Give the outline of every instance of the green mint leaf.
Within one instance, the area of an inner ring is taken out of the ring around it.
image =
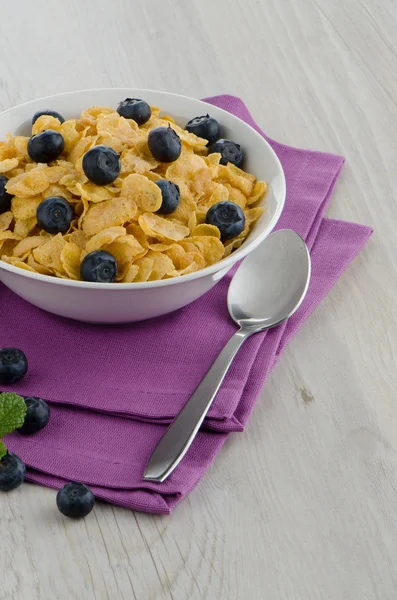
[[[7,450],[5,445],[0,439],[0,460],[7,454]]]
[[[12,432],[23,425],[26,413],[26,405],[24,399],[20,396],[14,393],[5,392],[0,394],[0,438],[7,434]]]

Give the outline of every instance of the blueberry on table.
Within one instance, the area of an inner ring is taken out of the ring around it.
[[[181,141],[177,133],[170,127],[158,127],[151,130],[148,136],[148,144],[150,151],[155,159],[159,161],[159,162],[168,163],[175,161],[181,154],[182,146]]]
[[[162,203],[160,208],[157,212],[161,214],[169,214],[175,211],[179,204],[180,200],[180,190],[178,185],[170,181],[166,180],[158,180],[154,183],[160,188],[162,196]]]
[[[52,197],[49,197],[42,201],[39,205],[36,212],[38,225],[47,232],[52,234],[65,233],[70,227],[74,214],[73,208],[69,202],[65,198],[56,196]]]
[[[207,140],[211,144],[218,140],[220,136],[220,127],[218,122],[207,114],[208,115],[193,118],[186,124],[185,129],[189,132],[194,134],[199,137]]]
[[[62,514],[68,517],[77,519],[87,516],[91,511],[95,502],[95,498],[89,487],[81,483],[73,482],[64,485],[58,492],[56,498],[57,507]]]
[[[234,238],[242,232],[245,226],[245,215],[241,207],[234,203],[229,201],[222,201],[212,206],[207,213],[205,222],[215,226],[220,230],[221,236],[221,240],[224,241]]]
[[[20,486],[25,479],[26,471],[25,465],[18,456],[10,452],[7,452],[0,461],[0,491],[10,491]]]
[[[50,409],[47,403],[43,400],[37,397],[23,397],[26,405],[26,413],[23,425],[17,431],[23,434],[32,434],[44,428],[48,424],[50,416]]]
[[[133,119],[139,126],[145,123],[151,118],[151,108],[149,104],[145,101],[141,99],[133,98],[127,98],[118,105],[117,111],[119,115],[127,119]]]
[[[23,351],[15,348],[2,348],[0,351],[0,384],[5,384],[5,385],[17,383],[24,377],[28,369],[28,361]]]
[[[208,154],[215,153],[220,153],[221,155],[220,164],[225,165],[229,162],[233,164],[238,167],[240,167],[243,161],[243,153],[239,144],[237,144],[227,139],[219,139],[219,140],[210,145],[208,149]]]
[[[87,151],[83,158],[82,165],[85,174],[89,180],[97,185],[106,185],[111,183],[119,176],[121,168],[120,158],[117,152],[108,146],[102,145],[98,145]]]
[[[97,250],[86,255],[81,264],[80,271],[81,276],[84,281],[104,283],[113,283],[117,275],[118,267],[116,259],[108,252],[101,250]]]
[[[8,178],[3,175],[0,174],[0,214],[10,210],[11,206],[11,201],[13,196],[9,194],[6,190],[6,185],[8,181]]]
[[[33,115],[32,120],[32,126],[40,116],[45,115],[51,116],[57,119],[61,122],[62,124],[65,120],[61,114],[56,111],[49,109],[46,109],[38,111]]]
[[[54,130],[49,129],[31,137],[28,142],[27,149],[29,156],[32,161],[39,163],[47,163],[53,161],[61,155],[64,149],[64,140],[61,134]]]

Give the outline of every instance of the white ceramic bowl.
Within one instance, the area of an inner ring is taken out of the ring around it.
[[[222,130],[222,137],[230,138],[241,144],[245,154],[244,168],[261,180],[265,180],[269,187],[264,202],[266,209],[241,247],[223,260],[200,271],[174,279],[141,283],[121,284],[103,284],[66,280],[33,273],[17,268],[0,260],[0,280],[9,288],[24,299],[40,308],[55,314],[86,322],[105,323],[134,322],[166,314],[187,305],[207,292],[224,276],[233,265],[255,249],[273,230],[283,209],[286,190],[284,173],[278,158],[268,143],[252,127],[225,111],[194,99],[164,92],[126,88],[122,89],[102,89],[78,91],[46,97],[15,107],[0,114],[0,140],[5,138],[7,132],[22,135],[30,135],[32,115],[38,110],[48,108],[59,111],[65,118],[71,118],[80,114],[83,109],[95,105],[116,107],[120,101],[127,97],[139,97],[161,108],[164,113],[171,114],[181,126],[194,117],[208,112],[220,122]]]

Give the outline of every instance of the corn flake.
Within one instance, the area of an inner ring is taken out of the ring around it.
[[[43,114],[37,118],[35,122],[32,127],[32,135],[35,135],[39,133],[50,129],[59,132],[61,128],[60,120],[52,116]]]
[[[232,187],[230,184],[225,184],[225,187],[228,189],[229,193],[229,200],[234,203],[241,207],[244,210],[248,202],[246,196],[237,188]]]
[[[92,237],[86,244],[85,248],[88,253],[101,249],[105,246],[110,244],[116,240],[116,239],[126,235],[127,232],[125,228],[120,226],[115,226],[101,231]]]
[[[44,169],[37,167],[28,172],[17,176],[9,180],[6,185],[6,189],[9,194],[24,197],[31,197],[41,193],[49,187],[50,183],[45,173]]]
[[[10,159],[16,158],[16,150],[11,140],[7,140],[7,142],[0,142],[0,161],[4,161]]]
[[[105,139],[108,138],[120,141],[120,148],[116,151],[121,152],[124,148],[121,146],[131,146],[138,137],[138,126],[133,120],[122,117],[117,113],[118,112],[99,116],[96,124],[98,135]],[[106,143],[105,141],[101,143]]]
[[[95,145],[99,137],[95,135],[80,138],[70,151],[67,156],[68,161],[75,165],[77,160],[81,158],[89,149]]]
[[[69,190],[64,187],[57,184],[51,185],[45,190],[42,194],[43,199],[53,196],[58,196],[62,197],[67,200],[71,203],[75,203],[78,199],[74,197]]]
[[[176,269],[180,269],[181,267],[181,261],[186,254],[186,252],[183,247],[179,244],[172,244],[165,252],[171,259]]]
[[[61,233],[58,233],[57,235],[51,238],[44,244],[38,247],[33,250],[33,256],[36,261],[45,267],[53,269],[59,272],[63,272],[63,267],[61,257],[62,251],[67,243],[63,238]]]
[[[114,195],[111,191],[108,186],[100,186],[90,182],[82,184],[77,182],[76,186],[76,190],[79,195],[83,198],[90,202],[95,203],[104,202],[102,201],[111,199]]]
[[[208,224],[200,224],[194,228],[192,232],[192,236],[213,236],[220,240],[221,239],[221,235],[220,230],[216,226]]]
[[[180,191],[180,200],[179,204],[174,212],[170,214],[168,218],[178,221],[187,226],[189,225],[189,221],[192,213],[196,211],[197,205],[193,197],[188,190],[185,185],[179,185]]]
[[[182,155],[173,163],[167,168],[166,175],[168,179],[176,183],[180,182],[188,183],[192,181],[194,176],[198,171],[209,168],[203,158],[194,154],[188,154],[186,155]]]
[[[81,251],[78,245],[72,242],[67,242],[64,246],[61,252],[60,257],[63,269],[70,278],[76,280],[80,279],[80,259]]]
[[[37,219],[35,215],[31,217],[26,219],[21,219],[15,218],[14,233],[21,239],[25,238],[33,231],[37,224]]]
[[[161,207],[162,201],[162,196],[160,188],[153,182],[142,175],[136,174],[130,174],[123,180],[121,191],[121,197],[126,198],[130,198],[135,201],[138,208],[141,212],[155,212]]]
[[[128,234],[132,234],[138,241],[142,247],[147,248],[149,247],[149,243],[148,238],[144,231],[142,229],[140,225],[136,223],[132,223],[126,226],[126,230]]]
[[[228,183],[232,186],[239,189],[247,198],[252,194],[255,180],[254,176],[246,173],[231,163],[229,163],[225,166],[223,165],[219,165],[218,170],[217,180],[221,183]]]
[[[117,280],[122,280],[131,264],[134,259],[140,258],[147,252],[140,245],[134,237],[130,235],[120,237],[104,248],[105,250],[114,256],[118,264],[118,273]]]
[[[42,196],[28,198],[24,198],[16,196],[13,197],[11,204],[11,209],[15,218],[23,220],[31,218],[36,216],[37,209],[42,200]]]
[[[120,197],[92,205],[88,210],[82,220],[82,228],[85,234],[89,236],[94,235],[104,229],[114,226],[122,225],[129,221],[132,221],[137,211],[136,205],[133,199]]]
[[[134,147],[133,149],[123,150],[121,158],[121,175],[133,173],[144,174],[149,171],[158,167],[160,163],[152,157],[141,156]]]
[[[0,257],[6,256],[11,257],[13,253],[13,250],[15,246],[18,242],[18,240],[12,239],[7,239],[4,241],[0,242]]]
[[[261,181],[257,181],[254,186],[252,194],[248,199],[247,202],[248,205],[251,205],[257,202],[263,198],[266,193],[267,189],[267,185],[265,182]]]
[[[246,221],[246,225],[250,226],[251,225],[257,221],[264,212],[264,208],[262,207],[256,207],[254,208],[248,209],[245,211]]]
[[[84,250],[86,247],[87,242],[88,238],[86,236],[83,231],[82,231],[78,229],[64,236],[64,239],[77,245],[78,246],[80,250]]]
[[[33,254],[30,254],[27,260],[27,263],[29,266],[31,268],[36,272],[40,274],[52,276],[50,275],[53,275],[53,271],[50,269],[36,262],[33,256]]]
[[[85,110],[81,113],[80,122],[83,126],[96,126],[98,118],[115,113],[118,115],[115,110],[108,107],[95,106]]]
[[[22,239],[16,234],[10,231],[2,231],[4,232],[0,232],[0,249],[1,249],[4,243],[9,240],[18,240]]]
[[[163,279],[165,275],[171,274],[174,270],[174,265],[171,259],[166,255],[162,253],[148,252],[147,258],[153,259],[153,267],[148,279],[150,281]]]
[[[139,282],[144,282],[148,280],[151,274],[154,264],[154,260],[151,258],[146,256],[137,260],[133,263],[138,267],[139,271],[134,280],[134,281]]]
[[[6,231],[9,227],[11,223],[13,220],[14,216],[12,211],[8,211],[1,214],[0,215],[0,232]]]
[[[179,241],[186,237],[190,234],[190,230],[179,222],[170,219],[168,220],[162,217],[152,213],[146,213],[138,217],[139,223],[144,232],[149,236],[155,237],[161,241]]]
[[[192,242],[196,246],[200,253],[203,257],[207,265],[213,264],[221,260],[223,257],[225,249],[221,241],[213,236],[194,236],[186,240]]]
[[[56,164],[52,166],[46,166],[44,169],[45,174],[50,184],[55,184],[59,182],[67,173],[73,170],[73,164],[69,162],[61,160],[58,160]]]
[[[1,256],[2,260],[7,263],[20,268],[31,272],[35,272],[35,270],[30,266],[24,262],[20,259],[15,257],[4,255]]]
[[[149,249],[155,252],[166,252],[164,251],[169,250],[172,248],[173,244],[160,243],[157,243],[153,244],[149,244]]]
[[[128,268],[122,280],[122,283],[129,283],[133,282],[138,274],[139,270],[139,266],[137,264],[133,264],[128,267]]]
[[[81,199],[81,204],[79,204],[75,207],[75,211],[79,216],[78,220],[77,221],[77,225],[80,229],[82,226],[83,221],[89,209],[89,201],[84,198]]]
[[[64,139],[65,146],[64,150],[65,154],[69,154],[80,138],[82,133],[77,130],[77,122],[73,118],[62,123],[59,131]]]
[[[13,250],[13,255],[16,257],[20,257],[28,253],[32,250],[46,243],[46,239],[41,236],[30,236],[22,240],[17,244]]]
[[[2,173],[6,173],[14,169],[18,166],[19,162],[18,158],[9,158],[2,161],[0,161],[0,174]]]
[[[189,216],[187,226],[192,233],[192,230],[196,228],[197,224],[197,214],[194,210]]]

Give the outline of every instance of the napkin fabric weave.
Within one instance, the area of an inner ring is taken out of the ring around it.
[[[25,395],[37,395],[51,402],[51,420],[47,427],[34,436],[9,435],[6,441],[9,449],[19,455],[28,466],[28,480],[58,488],[67,481],[78,480],[90,485],[98,498],[133,509],[157,513],[168,513],[199,481],[231,432],[243,430],[266,378],[290,340],[360,250],[372,232],[369,227],[322,218],[344,161],[340,156],[291,148],[266,138],[275,150],[284,168],[287,184],[287,201],[278,228],[292,228],[306,240],[312,256],[312,278],[307,296],[297,313],[282,326],[251,337],[243,346],[233,364],[201,430],[183,461],[165,483],[159,484],[142,481],[142,473],[152,451],[169,423],[180,410],[236,328],[227,312],[226,297],[233,270],[205,296],[176,313],[134,325],[106,326],[82,324],[48,314],[30,305],[0,284],[0,345],[21,347],[27,355],[30,363],[29,375],[12,390]],[[245,121],[266,137],[253,120],[242,100],[231,96],[219,96],[206,99],[208,103],[221,107]]]

